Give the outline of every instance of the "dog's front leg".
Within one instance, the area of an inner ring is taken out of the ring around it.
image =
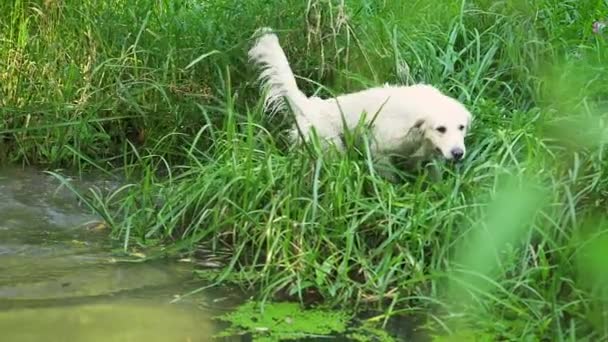
[[[443,178],[443,174],[441,169],[438,164],[437,166],[437,162],[438,161],[434,160],[426,164],[426,169],[428,173],[429,179],[433,182],[441,182]]]
[[[376,158],[376,165],[375,169],[380,176],[393,183],[398,183],[398,178],[395,171],[394,165],[392,164],[390,156],[383,155]]]

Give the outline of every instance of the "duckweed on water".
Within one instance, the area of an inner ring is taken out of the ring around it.
[[[353,331],[347,334],[348,338],[354,341],[364,342],[373,341],[392,342],[396,340],[385,330],[367,322],[362,325],[353,329]]]
[[[246,334],[252,334],[256,341],[264,341],[287,340],[307,337],[324,336],[345,333],[350,316],[347,312],[312,309],[302,309],[299,304],[283,302],[277,303],[266,303],[262,305],[258,302],[247,302],[234,311],[217,318],[230,323],[231,327],[219,334],[218,337]]]

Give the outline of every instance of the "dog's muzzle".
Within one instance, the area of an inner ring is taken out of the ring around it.
[[[463,149],[459,148],[455,148],[450,151],[450,152],[454,161],[458,161],[462,159],[464,155],[464,153]]]

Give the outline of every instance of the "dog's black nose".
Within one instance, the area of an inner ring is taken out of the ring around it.
[[[457,161],[463,158],[464,153],[463,149],[459,148],[455,148],[451,150],[451,153],[454,160]]]

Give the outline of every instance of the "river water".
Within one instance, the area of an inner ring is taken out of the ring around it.
[[[199,293],[172,304],[172,299],[201,285],[193,279],[191,264],[175,262],[122,262],[112,255],[107,232],[91,229],[99,219],[86,208],[79,206],[75,196],[68,190],[59,186],[60,182],[51,176],[34,170],[2,169],[0,173],[0,341],[96,341],[113,342],[117,341],[178,342],[211,341],[213,335],[224,328],[210,318],[239,303],[240,295],[232,291],[217,289]],[[112,187],[110,182],[82,181],[77,186]]]

